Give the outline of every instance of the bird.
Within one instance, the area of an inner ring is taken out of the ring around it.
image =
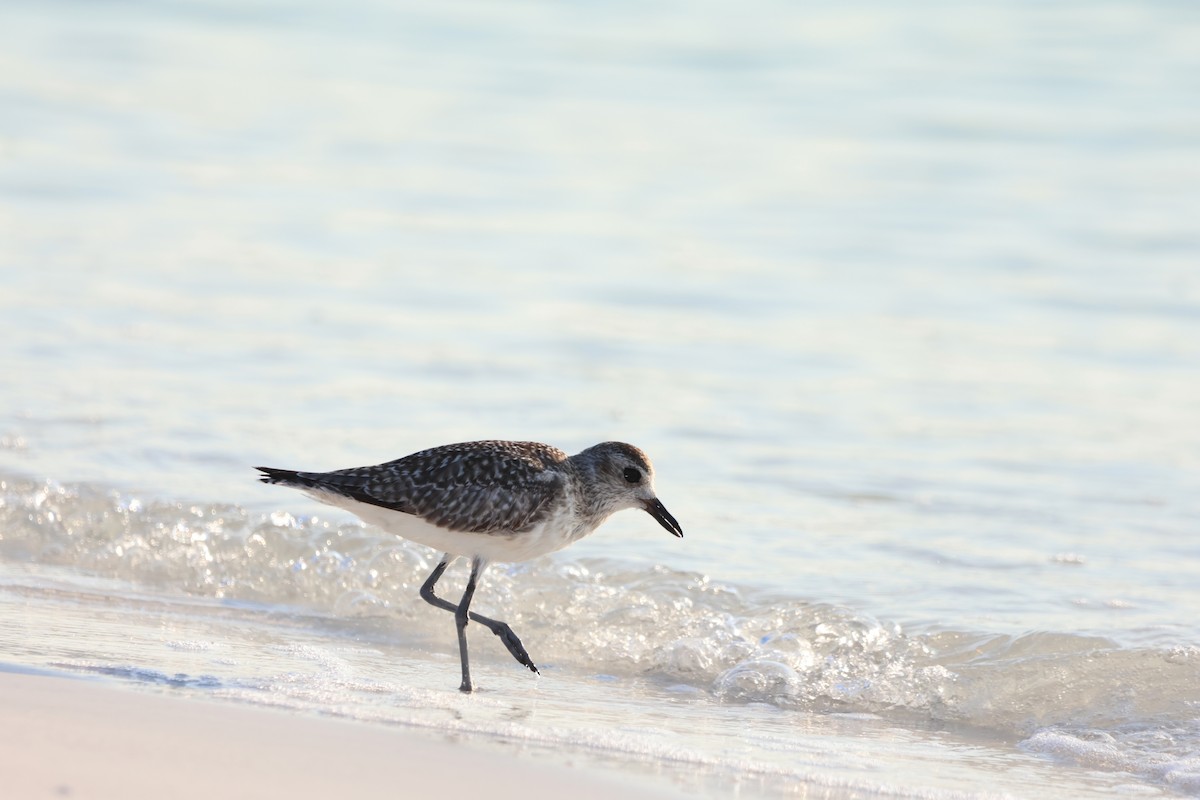
[[[632,444],[613,441],[599,443],[571,456],[556,447],[536,442],[487,440],[441,445],[377,465],[318,472],[256,467],[261,482],[299,489],[316,500],[349,511],[368,524],[443,553],[418,593],[428,604],[455,615],[461,668],[461,692],[473,693],[466,634],[467,621],[479,623],[498,636],[515,660],[536,674],[541,674],[518,637],[507,623],[469,611],[473,597],[487,566],[494,562],[509,563],[529,560],[561,549],[592,533],[613,513],[628,508],[643,509],[672,535],[682,538],[684,530],[655,494],[653,466],[647,454]],[[465,591],[457,604],[435,594],[435,585],[449,566],[461,557],[469,560],[471,568]]]

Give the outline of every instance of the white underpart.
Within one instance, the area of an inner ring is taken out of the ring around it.
[[[417,516],[361,502],[335,493],[311,489],[302,489],[311,497],[323,503],[349,511],[365,522],[378,527],[387,532],[452,555],[483,558],[487,562],[516,562],[529,560],[561,549],[594,531],[605,518],[586,520],[575,516],[574,498],[568,495],[557,503],[548,517],[533,528],[519,532],[508,531],[485,533],[453,530],[431,524]]]

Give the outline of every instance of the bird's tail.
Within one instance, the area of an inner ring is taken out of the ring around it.
[[[347,499],[407,513],[414,513],[409,505],[402,500],[383,499],[370,493],[365,485],[366,479],[357,469],[324,473],[307,472],[265,467],[253,467],[263,473],[258,477],[262,483],[280,485],[299,489],[315,499],[343,508],[342,500]]]
[[[309,474],[292,470],[259,466],[254,468],[262,473],[259,477],[260,481],[267,484],[272,484],[303,488],[320,488],[320,483]]]

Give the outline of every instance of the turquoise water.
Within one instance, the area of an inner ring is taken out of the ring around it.
[[[2,598],[27,619],[3,644],[15,661],[146,681],[183,674],[177,689],[446,730],[451,717],[537,750],[570,746],[634,771],[686,732],[690,767],[642,777],[704,790],[840,796],[994,792],[1198,793],[1200,593],[1200,271],[1199,17],[1188,3],[943,4],[578,6],[356,3],[339,5],[63,3],[0,7],[0,408]],[[620,514],[596,535],[549,560],[492,575],[479,600],[516,624],[536,658],[558,665],[533,688],[494,653],[492,707],[455,698],[450,629],[413,598],[429,559],[299,495],[254,483],[251,463],[321,470],[381,461],[436,444],[478,438],[540,439],[573,452],[603,439],[634,441],[655,459],[660,494],[687,534],[676,542],[644,515]],[[108,604],[123,610],[112,632],[55,636]],[[594,716],[563,725],[572,697],[586,698]],[[629,751],[621,725],[649,737]],[[165,639],[159,612],[181,627]]]

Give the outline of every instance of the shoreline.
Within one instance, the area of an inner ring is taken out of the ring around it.
[[[540,762],[395,728],[197,698],[148,693],[112,682],[2,665],[0,671],[0,752],[4,753],[6,795],[30,798],[77,797],[93,800],[169,796],[185,800],[215,797],[363,798],[417,796],[486,797],[503,800],[559,794],[578,800],[599,800],[616,796],[648,799],[678,797],[678,793],[580,767]]]

